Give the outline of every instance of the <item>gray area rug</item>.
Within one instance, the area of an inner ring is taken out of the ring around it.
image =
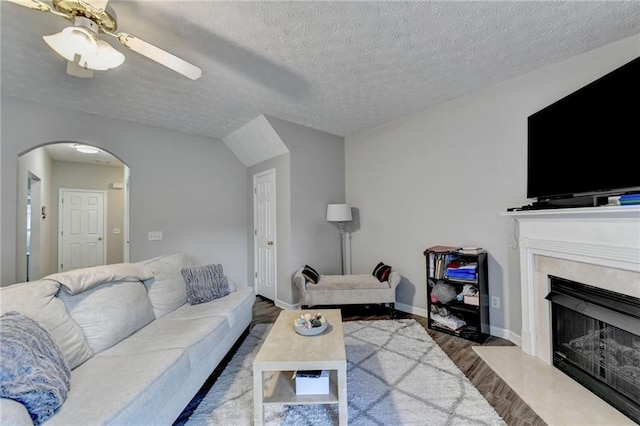
[[[343,323],[347,358],[348,425],[506,425],[473,385],[438,346],[419,323],[411,319],[398,320],[352,321]],[[209,425],[253,425],[252,362],[269,330],[271,325],[261,324],[254,327],[216,382],[187,422],[186,426]],[[267,425],[327,425],[338,424],[337,404],[331,405],[309,405],[269,406],[264,410]]]

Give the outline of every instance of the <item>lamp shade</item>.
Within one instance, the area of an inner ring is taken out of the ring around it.
[[[327,221],[334,222],[343,222],[352,220],[352,215],[351,208],[349,204],[327,204]]]

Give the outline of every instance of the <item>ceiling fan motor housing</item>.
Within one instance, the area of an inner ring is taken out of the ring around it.
[[[74,20],[81,17],[89,18],[97,27],[96,32],[103,30],[110,32],[115,32],[117,29],[117,22],[115,13],[109,5],[104,9],[100,9],[93,6],[89,3],[81,0],[53,0],[52,3],[55,9],[60,12],[75,17]]]
[[[94,33],[97,34],[99,30],[98,24],[97,24],[92,20],[83,16],[76,16],[74,19],[74,26],[78,27],[82,27],[86,28],[90,30]]]

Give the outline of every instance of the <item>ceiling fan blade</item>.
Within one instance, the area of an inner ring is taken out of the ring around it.
[[[6,0],[6,1],[25,7],[44,12],[52,12],[52,7],[45,3],[38,0]]]
[[[155,61],[195,81],[202,76],[202,72],[200,68],[183,60],[172,54],[157,47],[134,36],[124,33],[120,33],[115,35],[120,43],[134,51]]]

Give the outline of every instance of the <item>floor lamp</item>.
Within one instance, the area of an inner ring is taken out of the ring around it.
[[[352,214],[350,205],[346,204],[327,204],[327,221],[332,222],[339,222],[340,247],[341,251],[341,267],[342,275],[344,275],[344,242],[343,233],[344,235],[343,224],[344,222],[352,220]]]

